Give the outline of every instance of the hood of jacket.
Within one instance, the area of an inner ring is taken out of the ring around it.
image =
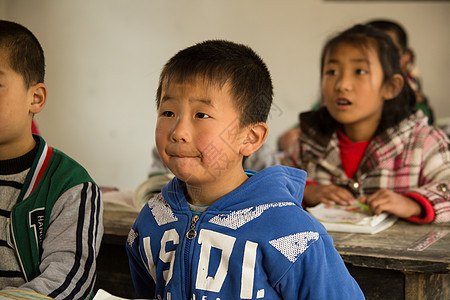
[[[259,172],[246,171],[251,174],[248,180],[234,190],[217,200],[209,207],[208,211],[232,211],[263,204],[279,202],[292,202],[299,206],[301,205],[306,177],[306,172],[302,170],[284,166],[277,165],[266,168]],[[189,211],[184,192],[185,183],[175,177],[162,189],[162,195],[174,212],[179,211]]]

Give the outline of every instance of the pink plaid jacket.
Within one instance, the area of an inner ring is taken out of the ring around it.
[[[425,207],[426,214],[424,218],[409,218],[410,221],[419,222],[450,223],[450,142],[447,136],[440,130],[427,124],[427,120],[420,111],[404,120],[397,126],[388,129],[381,134],[374,137],[370,143],[360,163],[354,178],[348,179],[342,168],[336,131],[329,137],[321,136],[314,128],[302,123],[302,130],[299,141],[289,149],[285,157],[285,165],[303,169],[308,172],[308,180],[322,184],[333,184],[350,187],[355,186],[355,182],[359,183],[359,188],[353,191],[359,196],[372,194],[381,188],[387,188],[415,199]],[[429,201],[430,205],[424,202]]]

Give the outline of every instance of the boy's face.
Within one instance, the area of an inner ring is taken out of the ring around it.
[[[4,49],[0,48],[0,159],[6,159],[15,157],[14,154],[19,155],[22,149],[29,151],[27,143],[31,135],[31,127],[32,113],[30,113],[30,103],[34,93],[26,87],[22,76],[16,72],[10,67],[9,58],[9,53]]]
[[[221,88],[210,85],[205,85],[201,79],[191,83],[174,83],[167,85],[163,85],[156,127],[156,145],[161,158],[164,163],[178,178],[191,185],[203,188],[211,188],[223,190],[232,190],[237,187],[231,187],[236,178],[243,175],[242,156],[241,152],[246,136],[246,128],[239,127],[239,114],[235,106],[227,83]]]

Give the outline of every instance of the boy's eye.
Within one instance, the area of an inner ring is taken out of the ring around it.
[[[356,72],[356,74],[363,75],[363,74],[367,74],[368,72],[366,70],[362,69],[357,69]]]
[[[204,113],[196,113],[196,118],[202,119],[206,119],[211,117],[210,116]]]
[[[174,113],[170,111],[165,111],[161,113],[161,116],[168,117],[173,117],[174,115]]]

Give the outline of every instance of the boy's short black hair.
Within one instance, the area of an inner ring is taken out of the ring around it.
[[[381,19],[373,20],[367,23],[367,25],[370,25],[381,30],[385,32],[388,31],[392,31],[395,35],[397,38],[400,45],[401,49],[400,49],[402,53],[406,52],[408,49],[408,39],[407,34],[404,28],[399,24],[393,21]]]
[[[43,49],[37,39],[30,30],[19,24],[10,21],[0,20],[0,49],[6,51],[9,57],[9,64],[12,69],[23,77],[26,87],[28,88],[34,84],[44,82],[45,72],[45,62]]]
[[[210,85],[216,85],[221,89],[227,82],[230,86],[230,92],[235,102],[236,108],[240,114],[240,125],[245,126],[253,123],[266,121],[270,110],[273,96],[273,88],[270,73],[264,62],[252,49],[247,46],[224,40],[207,40],[180,51],[166,63],[161,73],[156,98],[157,108],[159,106],[163,86],[172,82],[180,83],[187,82],[194,82],[199,79]]]
[[[388,101],[384,102],[381,120],[376,133],[377,134],[388,128],[396,125],[401,121],[415,112],[416,97],[403,74],[400,65],[400,60],[397,48],[390,37],[386,33],[379,29],[369,25],[362,25],[358,24],[332,38],[326,43],[323,49],[321,57],[321,75],[323,70],[326,56],[336,50],[339,45],[344,44],[349,44],[359,48],[364,51],[370,47],[374,47],[378,54],[378,57],[383,70],[383,81],[384,83],[391,79],[396,73],[403,77],[404,81],[403,87],[398,96]]]

